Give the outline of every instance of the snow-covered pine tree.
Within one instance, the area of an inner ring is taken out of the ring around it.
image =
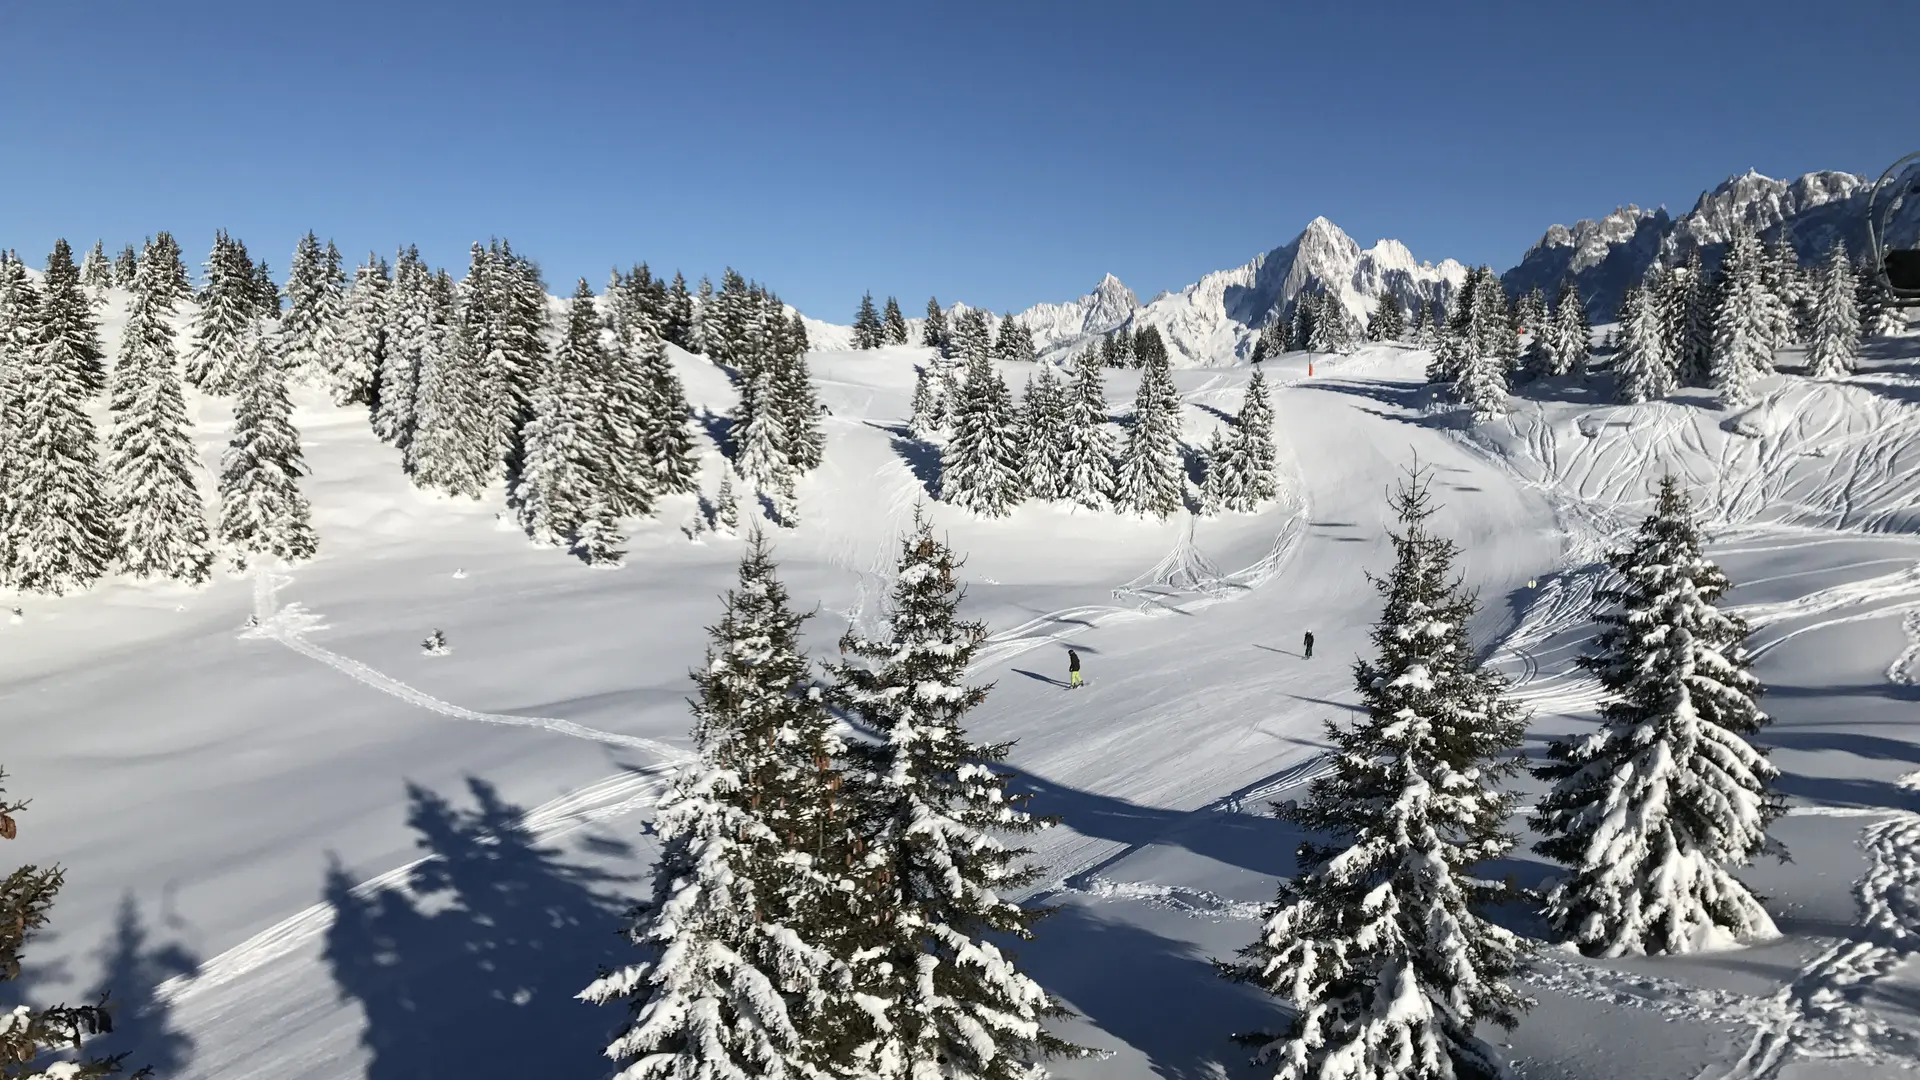
[[[92,302],[97,306],[105,304],[107,291],[113,285],[113,272],[111,263],[105,255],[103,241],[97,241],[84,259],[80,270],[82,282],[91,295]]]
[[[0,1060],[7,1062],[6,1075],[24,1080],[96,1080],[121,1073],[126,1053],[98,1059],[80,1051],[84,1039],[113,1030],[106,991],[94,1005],[35,1008],[21,1003],[7,1010],[8,1022],[0,1037]],[[25,943],[48,925],[50,908],[65,883],[63,868],[28,865],[18,867],[6,877],[6,890],[0,902],[0,982],[19,979]],[[0,838],[13,839],[17,833],[15,817],[28,803],[0,798]],[[147,1080],[153,1073],[144,1067],[133,1074],[129,1080]]]
[[[525,458],[517,480],[515,498],[523,526],[537,543],[556,545],[571,543],[583,525],[592,498],[611,482],[612,457],[618,448],[611,446],[602,399],[607,367],[593,292],[585,279],[580,279],[568,306],[566,327],[550,361],[543,365],[535,397],[533,417],[525,429]]]
[[[513,251],[507,239],[489,243],[489,255],[499,271],[500,303],[506,323],[502,333],[502,378],[505,390],[504,403],[507,413],[503,438],[509,484],[516,484],[525,460],[525,428],[532,420],[538,388],[544,380],[549,354],[548,338],[551,320],[546,286],[538,265]]]
[[[1018,442],[1017,417],[1008,386],[984,356],[968,361],[965,378],[953,419],[953,433],[942,452],[939,493],[942,500],[984,516],[995,517],[1008,515],[1022,498],[1022,448]]]
[[[1812,315],[1808,354],[1808,374],[1815,378],[1840,378],[1852,373],[1857,360],[1860,335],[1856,300],[1857,288],[1852,267],[1842,242],[1836,240],[1820,273],[1812,302]]]
[[[366,263],[357,268],[347,297],[342,334],[343,375],[348,394],[342,404],[368,404],[371,415],[379,412],[378,376],[384,371],[387,348],[388,307],[391,273],[386,260],[370,252]]]
[[[1002,323],[993,349],[995,358],[1007,362],[1031,363],[1036,358],[1031,332],[1016,318],[1010,315]]]
[[[501,459],[502,388],[496,351],[498,323],[489,305],[494,294],[489,282],[493,267],[487,251],[476,242],[471,248],[469,273],[458,294],[444,270],[432,278],[430,346],[421,352],[414,406],[414,428],[407,455],[414,483],[420,487],[475,499],[484,497],[498,475]]]
[[[1202,450],[1203,476],[1199,499],[1201,514],[1217,515],[1244,503],[1246,453],[1240,439],[1228,435],[1224,427],[1215,427]]]
[[[1592,329],[1585,304],[1573,280],[1571,277],[1564,279],[1554,309],[1557,343],[1560,350],[1559,363],[1564,373],[1579,376],[1586,376],[1592,349]]]
[[[950,354],[964,364],[977,359],[985,360],[991,356],[991,338],[984,312],[970,308],[957,314],[952,321],[952,340]]]
[[[1731,239],[1723,268],[1725,279],[1716,305],[1711,358],[1711,378],[1722,407],[1738,407],[1750,404],[1757,398],[1754,383],[1771,369],[1772,338],[1766,312],[1773,298],[1767,291],[1761,274],[1759,241],[1750,231],[1741,229]]]
[[[729,267],[724,271],[720,289],[703,309],[701,328],[702,342],[708,357],[717,364],[734,369],[745,383],[751,383],[752,375],[748,369],[755,360],[752,338],[758,325],[764,318],[763,306],[742,275]]]
[[[1185,505],[1186,473],[1181,443],[1182,421],[1182,401],[1172,381],[1164,350],[1157,351],[1143,370],[1125,446],[1119,466],[1117,502],[1127,510],[1164,519],[1181,511]]]
[[[1672,336],[1670,344],[1681,385],[1701,387],[1710,385],[1715,298],[1710,278],[1704,268],[1700,251],[1696,246],[1676,275],[1676,292],[1671,313]]]
[[[1566,351],[1562,344],[1562,327],[1558,312],[1553,305],[1547,302],[1542,294],[1540,314],[1529,328],[1529,340],[1520,359],[1515,381],[1523,382],[1566,373]]]
[[[728,536],[737,535],[739,530],[739,516],[738,503],[733,483],[733,471],[730,465],[723,465],[721,479],[714,498],[716,530]]]
[[[88,587],[106,572],[114,556],[111,512],[101,471],[97,430],[85,406],[89,395],[68,336],[50,333],[43,316],[46,298],[34,287],[18,257],[9,257],[4,268],[4,311],[0,324],[12,341],[0,341],[10,355],[0,387],[0,418],[6,430],[0,431],[0,519],[11,584],[21,590],[58,595]]]
[[[603,489],[596,489],[589,499],[572,548],[573,552],[591,567],[618,567],[623,563],[627,538],[622,525],[623,517],[614,500]]]
[[[1767,314],[1774,350],[1786,348],[1801,341],[1802,317],[1806,294],[1798,257],[1783,228],[1779,231],[1774,242],[1766,248],[1762,262],[1762,277],[1770,298]]]
[[[706,324],[715,299],[715,293],[710,278],[703,275],[693,297],[691,308],[691,323],[688,334],[691,351],[705,355],[708,347],[706,332]]]
[[[1902,332],[1906,322],[1899,308],[1895,306],[1879,274],[1867,266],[1865,259],[1856,269],[1858,320],[1863,341],[1893,336]]]
[[[272,275],[269,264],[263,259],[253,264],[253,294],[257,316],[278,321],[282,315],[282,294]]]
[[[1263,374],[1255,369],[1248,383],[1240,412],[1236,419],[1235,438],[1246,460],[1240,465],[1244,478],[1239,492],[1244,501],[1229,508],[1249,512],[1279,497],[1277,450],[1274,442],[1273,415]]]
[[[1106,367],[1123,368],[1135,366],[1136,361],[1133,350],[1133,332],[1129,326],[1124,326],[1103,335],[1100,348],[1102,361]]]
[[[1315,330],[1320,304],[1320,293],[1304,286],[1294,297],[1291,319],[1291,336],[1297,348],[1319,352],[1315,345]]]
[[[931,363],[917,366],[907,431],[916,439],[928,440],[936,436],[945,423],[939,409],[940,400],[934,387],[934,377]]]
[[[693,299],[683,274],[677,270],[668,289],[666,309],[667,319],[660,331],[667,342],[687,351],[692,351]]]
[[[204,266],[206,285],[200,294],[198,306],[191,323],[192,336],[186,356],[185,379],[192,385],[208,393],[225,394],[232,392],[233,376],[241,360],[249,327],[256,317],[257,306],[254,298],[250,261],[223,230],[218,233]]]
[[[40,319],[42,335],[47,338],[60,338],[65,344],[59,354],[72,366],[72,377],[88,399],[99,396],[108,386],[105,354],[92,304],[73,259],[71,247],[65,239],[56,239],[41,284]]]
[[[377,436],[402,450],[404,461],[416,427],[416,403],[424,356],[432,346],[432,275],[420,257],[416,246],[401,251],[396,259],[393,284],[388,294],[388,313],[385,361],[378,380],[380,387],[379,407],[371,419]]]
[[[779,485],[783,476],[791,473],[793,466],[787,455],[788,438],[782,423],[784,409],[756,407],[746,411],[744,421],[737,413],[731,436],[734,446],[734,465],[756,490],[764,493]],[[762,369],[742,391],[742,407],[753,401],[770,401],[775,395],[775,371],[768,367]]]
[[[1492,1049],[1475,1034],[1482,1023],[1510,1029],[1529,1002],[1509,984],[1526,950],[1522,939],[1484,917],[1486,906],[1515,898],[1511,887],[1484,879],[1475,868],[1509,852],[1511,797],[1495,785],[1515,770],[1526,717],[1506,693],[1505,679],[1480,665],[1467,629],[1477,603],[1454,576],[1458,547],[1430,532],[1429,478],[1418,471],[1393,498],[1402,529],[1392,535],[1397,561],[1388,576],[1371,579],[1386,604],[1371,636],[1379,655],[1354,663],[1354,677],[1365,713],[1350,722],[1328,722],[1333,772],[1313,782],[1305,805],[1275,808],[1281,815],[1328,841],[1301,844],[1297,876],[1282,883],[1258,940],[1242,951],[1243,962],[1219,965],[1223,976],[1262,987],[1296,1012],[1285,1032],[1239,1036],[1284,1080],[1460,1080],[1504,1075]]]
[[[809,692],[811,665],[798,646],[804,616],[793,612],[763,536],[756,530],[718,624],[710,628],[707,661],[692,673],[700,695],[694,706],[697,760],[680,771],[655,815],[652,831],[662,844],[651,900],[636,908],[628,935],[647,958],[617,971],[606,971],[578,996],[596,1004],[625,1002],[632,1015],[605,1051],[633,1078],[704,1077],[791,1080],[855,1074],[832,1066],[848,1054],[833,1036],[857,1013],[849,975],[836,950],[849,921],[836,907],[849,893],[828,877],[827,839],[835,826],[832,759],[842,751],[818,694]]]
[[[1401,340],[1405,332],[1404,316],[1398,300],[1391,292],[1382,292],[1366,327],[1366,340],[1377,343]]]
[[[316,235],[310,231],[298,241],[290,263],[285,289],[287,306],[280,320],[280,351],[291,376],[297,380],[326,376],[334,361],[332,350],[323,350],[320,308],[324,283],[323,252]]]
[[[138,578],[167,578],[197,585],[209,579],[212,560],[205,502],[195,476],[201,466],[189,426],[171,320],[176,310],[163,283],[149,280],[156,266],[149,260],[138,273],[111,383],[112,424],[106,473],[118,539],[113,546],[121,569]]]
[[[191,301],[193,294],[190,278],[181,248],[170,232],[163,230],[156,233],[155,237],[140,255],[141,261],[154,257],[160,261],[159,286],[176,306]]]
[[[1757,899],[1731,874],[1761,853],[1785,854],[1766,832],[1785,807],[1773,786],[1779,771],[1747,740],[1769,721],[1755,703],[1762,690],[1742,646],[1748,630],[1741,618],[1715,608],[1730,584],[1702,549],[1704,543],[1685,493],[1670,475],[1632,546],[1607,558],[1621,584],[1597,594],[1616,609],[1601,615],[1594,653],[1579,660],[1604,687],[1600,732],[1582,739],[1552,742],[1539,775],[1555,784],[1533,815],[1531,824],[1544,836],[1534,850],[1573,869],[1550,893],[1545,911],[1552,925],[1590,955],[1692,952],[1733,941],[1775,936],[1773,923]]]
[[[1454,399],[1468,409],[1474,423],[1487,422],[1506,415],[1509,404],[1509,390],[1505,362],[1497,355],[1475,349],[1458,360],[1458,372],[1450,390]]]
[[[298,432],[293,423],[284,360],[276,354],[277,343],[267,326],[257,323],[250,328],[236,380],[233,431],[222,456],[218,487],[220,498],[217,538],[231,547],[233,568],[241,570],[263,558],[295,562],[312,557],[318,545],[310,523],[310,506],[297,481],[306,471]]]
[[[1624,404],[1635,404],[1666,397],[1675,389],[1676,377],[1673,359],[1666,351],[1666,336],[1660,294],[1653,286],[1637,286],[1628,290],[1620,306],[1618,320],[1622,329],[1622,338],[1613,362],[1616,400]]]
[[[1104,389],[1104,370],[1107,365],[1096,348],[1090,345],[1076,361],[1074,380],[1063,389],[1066,417],[1062,466],[1062,498],[1091,509],[1105,509],[1113,504],[1116,485],[1113,446],[1108,427],[1110,416]]]
[[[643,431],[649,422],[645,381],[639,369],[635,341],[653,335],[653,317],[645,298],[647,283],[643,268],[638,267],[628,276],[614,271],[604,293],[604,304],[600,313],[606,330],[591,380],[597,388],[604,444],[608,449],[604,482],[595,487],[605,497],[611,514],[624,517],[652,514],[658,493],[641,444]]]
[[[1544,320],[1551,310],[1544,292],[1539,286],[1535,286],[1516,303],[1516,319],[1518,328],[1536,336],[1540,331]]]
[[[786,440],[784,450],[797,478],[817,469],[824,461],[825,435],[821,420],[821,408],[811,380],[810,369],[807,361],[804,328],[788,323],[778,353],[772,358],[774,399],[781,412],[781,430]],[[782,307],[776,297],[774,301],[776,322]]]
[[[909,338],[908,327],[897,299],[890,295],[886,300],[883,315],[883,323],[885,331],[885,343],[892,345],[906,345]]]
[[[922,331],[921,344],[939,350],[944,355],[949,349],[949,331],[946,316],[935,297],[930,297],[927,306],[925,319]]]
[[[114,260],[114,285],[123,288],[131,288],[137,268],[138,252],[134,244],[126,244]]]
[[[885,329],[876,310],[871,292],[863,294],[853,325],[854,339],[854,348],[861,350],[868,350],[880,347],[885,342]]]
[[[698,459],[692,427],[692,411],[683,386],[668,357],[667,344],[657,312],[636,303],[618,339],[641,390],[638,430],[638,459],[646,473],[646,485],[658,495],[692,493],[698,491]]]
[[[988,689],[966,684],[966,671],[988,634],[983,624],[960,619],[959,559],[937,539],[919,507],[911,532],[904,539],[885,630],[874,639],[849,631],[840,644],[849,661],[835,668],[831,698],[861,720],[877,738],[847,745],[847,790],[854,817],[857,887],[871,915],[871,950],[856,966],[856,992],[887,1020],[854,1057],[858,1075],[922,1078],[961,1076],[985,1080],[1045,1080],[1043,1057],[1087,1054],[1048,1031],[1044,1023],[1070,1014],[988,936],[1028,941],[1042,912],[1008,898],[1039,875],[1025,850],[1001,837],[1030,833],[1052,823],[1026,811],[1028,797],[1009,791],[1009,776],[993,768],[1005,759],[1010,745],[971,742],[963,723],[984,700]]]
[[[1311,330],[1308,339],[1308,347],[1311,351],[1324,353],[1341,351],[1348,345],[1347,316],[1344,305],[1339,298],[1328,292],[1316,293],[1312,303]]]
[[[1028,496],[1045,501],[1067,499],[1065,465],[1069,447],[1067,402],[1055,368],[1049,364],[1042,366],[1037,379],[1030,377],[1024,394],[1021,422],[1023,459],[1022,465],[1023,487]]]

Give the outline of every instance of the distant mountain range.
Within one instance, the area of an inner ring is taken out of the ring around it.
[[[1468,272],[1457,260],[1421,263],[1397,240],[1380,240],[1366,250],[1325,217],[1316,217],[1289,243],[1144,303],[1111,273],[1077,301],[1036,305],[1015,314],[1032,332],[1041,359],[1061,359],[1119,327],[1158,327],[1177,365],[1200,366],[1248,356],[1261,327],[1305,288],[1327,288],[1363,323],[1383,292],[1391,292],[1407,309],[1422,298],[1450,299]],[[1691,211],[1675,219],[1665,210],[1624,206],[1600,219],[1553,225],[1501,280],[1515,296],[1537,287],[1552,297],[1565,277],[1573,278],[1596,323],[1610,320],[1627,288],[1638,282],[1656,259],[1681,260],[1698,247],[1708,265],[1716,264],[1733,229],[1744,221],[1770,243],[1783,233],[1806,264],[1822,259],[1837,238],[1856,256],[1867,250],[1866,209],[1873,178],[1829,171],[1810,173],[1789,182],[1747,171],[1702,194]],[[1920,200],[1911,200],[1895,218],[1892,240],[1908,245],[1920,238]],[[808,319],[816,347],[845,347],[851,343],[851,328]],[[1908,184],[1920,182],[1920,166],[1902,178]],[[917,343],[922,320],[908,319]],[[1001,318],[988,313],[996,332]]]

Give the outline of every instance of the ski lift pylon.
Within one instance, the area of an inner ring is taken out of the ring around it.
[[[1868,229],[1870,248],[1870,269],[1894,305],[1904,307],[1920,307],[1920,246],[1911,243],[1906,247],[1889,246],[1886,229],[1893,213],[1911,200],[1920,200],[1920,150],[1899,159],[1883,173],[1871,189],[1868,206]]]

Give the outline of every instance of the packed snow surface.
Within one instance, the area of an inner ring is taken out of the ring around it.
[[[1230,1033],[1282,1022],[1261,994],[1217,979],[1207,961],[1245,945],[1301,837],[1267,811],[1323,771],[1324,723],[1352,709],[1351,657],[1366,650],[1378,600],[1361,575],[1390,565],[1385,490],[1417,456],[1446,506],[1434,526],[1464,546],[1462,571],[1483,602],[1473,633],[1535,713],[1528,745],[1591,727],[1596,694],[1571,663],[1589,632],[1598,555],[1637,519],[1662,471],[1682,476],[1707,509],[1776,723],[1764,733],[1793,808],[1775,830],[1796,858],[1747,873],[1784,936],[1734,953],[1598,961],[1547,948],[1526,981],[1539,1004],[1502,1048],[1523,1077],[1871,1078],[1905,1073],[1920,1044],[1920,730],[1913,713],[1920,640],[1920,365],[1912,339],[1893,343],[1846,384],[1775,378],[1758,406],[1731,418],[1693,399],[1615,408],[1576,383],[1519,399],[1510,419],[1469,430],[1433,404],[1419,377],[1426,354],[1387,346],[1332,360],[1291,354],[1268,364],[1286,496],[1262,514],[1155,522],[1032,504],[989,522],[932,504],[934,522],[966,557],[967,609],[995,632],[974,674],[995,684],[974,734],[1016,741],[1010,763],[1039,811],[1063,818],[1034,844],[1055,914],[1019,953],[1036,977],[1081,1014],[1063,1033],[1109,1055],[1057,1068],[1065,1078],[1250,1075]],[[0,701],[10,793],[33,798],[9,854],[68,868],[52,934],[29,953],[33,995],[72,998],[105,982],[122,1004],[121,1029],[102,1041],[171,1076],[228,1080],[599,1075],[612,1013],[573,1000],[602,964],[630,959],[617,930],[649,867],[648,811],[687,745],[689,677],[742,549],[738,541],[681,534],[692,497],[677,497],[637,530],[624,568],[591,572],[559,551],[532,548],[492,501],[451,500],[414,491],[361,412],[299,398],[321,557],[287,572],[221,579],[201,590],[113,582],[81,597],[0,597],[21,614],[0,625]],[[875,626],[903,527],[926,494],[938,454],[904,433],[917,347],[811,356],[829,418],[826,463],[800,485],[800,528],[774,535],[781,573],[801,607],[819,604],[807,640],[822,659],[846,625]],[[1237,410],[1248,367],[1177,370],[1191,444]],[[717,368],[674,352],[696,408],[725,413],[734,394]],[[211,464],[231,420],[223,404],[193,397],[197,439]],[[1522,846],[1498,871],[1535,886],[1553,872]],[[1124,413],[1137,375],[1114,371],[1107,396]],[[1106,310],[1078,312],[1083,333],[1125,306],[1113,281]],[[1087,687],[1065,692],[1067,647],[1082,655]],[[428,657],[419,643],[438,627],[451,649]],[[705,445],[708,490],[721,466]]]

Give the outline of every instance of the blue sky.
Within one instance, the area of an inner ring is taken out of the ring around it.
[[[9,96],[0,110],[0,241],[38,264],[56,236],[118,244],[170,228],[196,261],[223,226],[282,271],[296,238],[310,227],[357,258],[413,242],[434,262],[461,268],[469,241],[501,234],[542,263],[556,292],[584,274],[598,287],[616,262],[715,276],[730,264],[813,315],[847,322],[864,289],[920,310],[929,294],[1005,310],[1074,297],[1113,271],[1145,298],[1289,240],[1318,213],[1362,242],[1399,237],[1421,258],[1512,265],[1550,223],[1600,215],[1627,201],[1685,211],[1703,189],[1750,166],[1777,177],[1828,167],[1874,174],[1920,143],[1920,3],[1832,0],[1641,3],[1078,3],[765,3],[407,2],[294,3],[0,3],[0,50]]]

